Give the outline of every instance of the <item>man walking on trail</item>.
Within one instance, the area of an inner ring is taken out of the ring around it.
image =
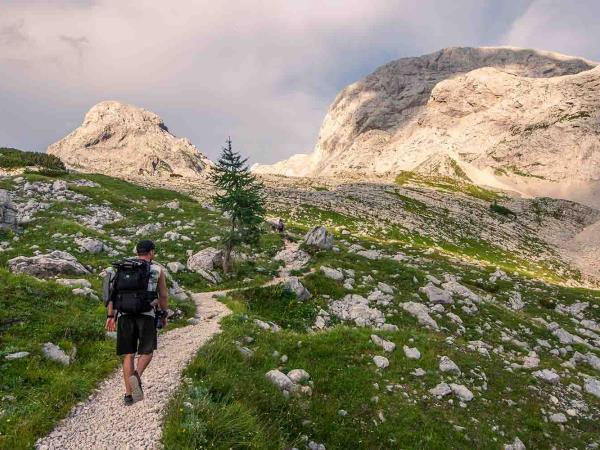
[[[142,375],[150,362],[157,347],[157,324],[166,325],[166,312],[168,304],[168,295],[165,272],[160,266],[153,262],[155,254],[155,244],[149,240],[141,240],[136,247],[137,258],[127,259],[115,265],[116,271],[111,272],[105,281],[105,300],[107,304],[107,318],[105,327],[107,331],[117,331],[117,354],[123,357],[123,373],[125,388],[124,405],[130,405],[143,398]],[[135,364],[135,353],[138,353],[137,368]]]

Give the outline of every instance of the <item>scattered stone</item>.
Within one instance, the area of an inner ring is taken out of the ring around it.
[[[424,287],[420,288],[419,291],[425,294],[428,298],[431,303],[436,304],[452,304],[453,302],[451,293],[438,287],[431,283],[429,283]]]
[[[591,394],[598,398],[600,398],[600,380],[595,378],[589,377],[584,381],[584,385],[583,388],[584,392]]]
[[[83,265],[79,263],[75,257],[66,252],[56,250],[48,254],[38,255],[30,257],[20,256],[10,259],[8,262],[9,269],[13,272],[18,273],[23,273],[34,276],[44,278],[60,275],[75,275],[88,274],[89,272]]]
[[[460,369],[451,359],[446,356],[442,356],[439,362],[439,370],[444,373],[451,373],[456,375],[460,375],[461,373]]]
[[[504,446],[504,450],[526,450],[526,448],[522,441],[517,437],[516,436],[512,444],[507,444]]]
[[[54,361],[58,362],[64,365],[69,365],[71,362],[71,357],[65,353],[62,349],[53,343],[48,342],[43,345],[42,350],[43,355],[47,358]]]
[[[344,278],[344,274],[340,271],[336,269],[325,266],[320,266],[320,270],[326,277],[336,281],[342,281]]]
[[[416,360],[420,359],[421,355],[418,349],[413,347],[413,348],[407,347],[409,346],[404,345],[403,347],[404,353],[407,358]]]
[[[450,387],[453,393],[463,401],[467,402],[471,401],[474,397],[472,393],[466,386],[452,383],[451,382]]]
[[[298,299],[303,301],[308,299],[312,296],[308,289],[300,282],[298,277],[292,276],[287,279],[284,283],[284,289],[295,294]]]
[[[6,360],[16,360],[24,358],[28,356],[29,356],[30,353],[25,351],[20,351],[22,352],[17,352],[9,354],[8,353],[5,357]]]
[[[333,246],[333,235],[327,231],[325,227],[321,226],[316,226],[307,233],[304,239],[305,244],[316,247],[320,249],[327,250],[331,250]]]
[[[375,364],[379,369],[384,369],[388,367],[389,365],[389,361],[386,357],[377,355],[373,357],[373,361]]]
[[[88,280],[84,279],[70,279],[58,278],[55,282],[64,286],[70,287],[91,288],[91,284]]]
[[[372,333],[371,338],[372,342],[376,345],[380,347],[385,351],[389,353],[389,352],[393,352],[395,350],[396,344],[390,341],[384,339]]]
[[[213,271],[216,267],[220,267],[222,264],[223,252],[212,247],[209,247],[199,251],[188,258],[187,267],[189,270],[197,272],[201,269],[205,271]]]
[[[175,262],[171,262],[167,263],[167,269],[172,273],[177,273],[181,271],[186,269],[186,266],[181,263],[177,261]]]
[[[93,254],[97,254],[101,252],[106,248],[103,242],[97,239],[85,237],[82,238],[75,238],[75,242],[82,250]]]
[[[287,373],[288,378],[292,381],[292,382],[297,384],[305,382],[309,380],[310,379],[310,375],[306,370],[302,369],[294,369]]]
[[[295,385],[293,381],[286,375],[280,371],[276,369],[266,372],[265,376],[267,379],[281,390],[285,390],[292,393],[295,389]]]
[[[438,385],[428,391],[434,396],[439,397],[443,397],[451,393],[452,391],[451,387],[446,383],[443,382],[438,384]]]
[[[554,413],[556,414],[552,414],[549,418],[550,422],[562,424],[567,422],[567,417],[562,413]]]
[[[348,294],[343,299],[332,302],[329,307],[330,313],[344,321],[352,321],[358,326],[383,326],[385,319],[383,312],[375,308],[369,307],[368,300],[361,296],[356,294]]]
[[[550,384],[558,384],[560,381],[560,377],[554,370],[548,369],[544,369],[542,370],[536,371],[532,373],[533,376],[537,378]]]
[[[410,301],[410,302],[401,303],[400,307],[410,314],[416,317],[419,324],[425,326],[434,330],[440,329],[434,319],[429,316],[429,309],[423,304]]]
[[[389,295],[393,295],[394,293],[394,288],[391,286],[385,283],[381,282],[379,282],[377,286],[379,290],[380,291],[384,293]]]
[[[523,309],[525,305],[523,301],[520,293],[516,291],[514,291],[510,294],[509,299],[509,307],[514,310],[517,311]]]

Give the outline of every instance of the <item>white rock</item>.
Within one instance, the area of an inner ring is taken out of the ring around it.
[[[451,393],[453,391],[447,383],[442,382],[437,385],[433,388],[428,391],[434,396],[439,397],[443,397]]]
[[[431,283],[428,283],[427,285],[419,289],[419,291],[427,295],[430,302],[434,304],[453,304],[453,301],[451,293],[438,287]]]
[[[373,361],[379,369],[384,369],[388,367],[389,365],[389,361],[386,357],[377,355],[373,357]]]
[[[308,289],[300,282],[298,277],[292,276],[287,279],[284,283],[284,289],[294,293],[299,300],[307,300],[312,296]]]
[[[386,283],[380,282],[378,284],[378,289],[382,292],[386,294],[393,295],[394,293],[394,288]]]
[[[584,392],[591,394],[598,398],[600,398],[600,380],[595,378],[589,377],[584,382],[584,386],[583,388]]]
[[[62,349],[53,343],[48,342],[43,345],[42,350],[43,355],[47,358],[65,365],[69,365],[71,362],[70,356],[65,353]]]
[[[172,273],[177,273],[181,271],[186,269],[186,266],[181,263],[177,261],[173,262],[171,262],[167,263],[167,269]]]
[[[275,385],[281,390],[286,390],[289,392],[293,392],[296,387],[293,381],[286,375],[280,371],[276,369],[271,370],[265,374],[265,377]]]
[[[294,383],[302,383],[309,380],[310,378],[310,374],[306,371],[303,369],[294,369],[290,371],[289,371],[287,375],[290,380]]]
[[[75,242],[79,247],[87,252],[94,254],[97,254],[101,252],[106,248],[103,242],[97,239],[84,237],[75,239]]]
[[[526,448],[522,441],[517,437],[516,436],[512,444],[507,444],[504,446],[504,450],[526,450]]]
[[[307,233],[304,239],[305,244],[316,247],[320,249],[331,250],[333,246],[333,235],[327,231],[325,227],[320,226],[316,226]]]
[[[372,333],[371,338],[372,342],[376,345],[380,347],[385,351],[389,353],[389,352],[393,352],[395,350],[396,344],[390,341],[384,339]]]
[[[403,347],[404,353],[407,358],[416,360],[420,359],[421,355],[418,349],[413,347],[413,348],[407,347],[409,346],[404,345]]]
[[[198,271],[201,269],[207,271],[213,271],[216,267],[220,267],[222,263],[223,252],[212,247],[209,247],[199,251],[188,258],[187,264],[187,268],[192,271]]]
[[[554,413],[556,414],[552,414],[549,418],[550,422],[562,424],[567,422],[567,417],[562,413]]]
[[[472,400],[474,396],[473,395],[473,394],[466,386],[452,383],[451,382],[450,387],[453,393],[463,401],[468,402]]]
[[[28,356],[29,356],[30,353],[25,351],[20,351],[22,352],[17,352],[9,354],[8,353],[5,357],[6,360],[15,360],[24,358]]]
[[[429,309],[423,304],[410,301],[410,302],[401,303],[400,307],[410,314],[416,317],[419,324],[434,330],[440,329],[434,319],[429,316]]]
[[[59,284],[64,285],[62,286],[72,287],[91,288],[91,284],[88,280],[84,279],[69,279],[59,278],[55,280]]]
[[[341,281],[345,278],[342,272],[336,269],[325,266],[321,266],[320,271],[328,278],[332,279],[336,281]]]
[[[536,371],[532,373],[533,376],[537,378],[550,384],[558,384],[560,381],[560,376],[552,369],[545,369],[537,371]]]
[[[460,368],[451,359],[446,356],[442,356],[439,362],[439,370],[444,373],[451,373],[456,375],[460,375],[461,373]]]

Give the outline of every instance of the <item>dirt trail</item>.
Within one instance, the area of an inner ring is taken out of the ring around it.
[[[227,307],[213,297],[224,292],[206,292],[192,295],[197,307],[198,323],[169,331],[159,336],[159,348],[155,353],[154,358],[143,376],[145,399],[126,408],[122,403],[123,392],[122,375],[120,368],[102,382],[94,394],[86,401],[76,406],[66,418],[47,436],[36,443],[36,449],[75,449],[79,450],[88,449],[152,449],[159,448],[162,431],[162,418],[168,402],[180,386],[182,372],[199,349],[203,345],[220,331],[219,320],[230,313]]]

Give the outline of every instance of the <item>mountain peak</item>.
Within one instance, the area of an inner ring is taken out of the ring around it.
[[[60,157],[68,167],[90,172],[111,173],[118,172],[131,175],[160,176],[204,176],[208,167],[212,164],[188,139],[178,138],[171,134],[164,122],[157,114],[139,107],[117,101],[103,101],[93,106],[85,115],[82,125],[60,141],[48,147],[48,153]]]

